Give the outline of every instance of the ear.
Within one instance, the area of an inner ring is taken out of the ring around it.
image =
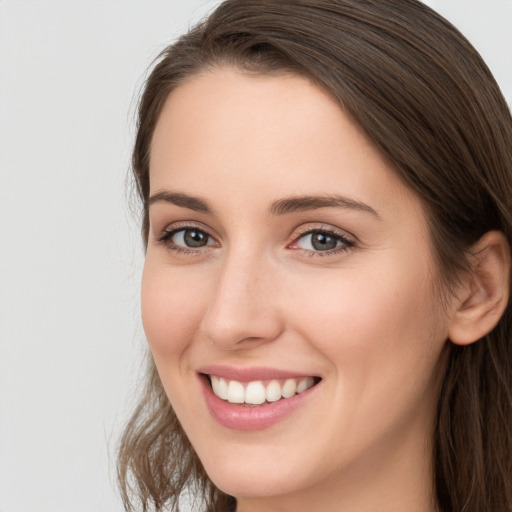
[[[458,345],[468,345],[480,339],[491,331],[497,324],[504,312],[508,302],[510,289],[510,248],[504,235],[498,231],[490,231],[483,236],[471,250],[471,270],[466,280],[462,291],[459,297],[460,301],[453,316],[449,331],[449,340]]]

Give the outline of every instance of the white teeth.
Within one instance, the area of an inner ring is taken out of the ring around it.
[[[305,391],[314,385],[314,379],[311,377],[307,377],[299,382],[297,386],[297,393],[301,393]]]
[[[297,384],[295,379],[287,379],[282,389],[281,393],[283,398],[290,398],[290,397],[294,396],[297,390]]]
[[[211,383],[213,391],[215,395],[220,396],[219,389],[219,377],[211,375],[210,378]]]
[[[267,385],[266,392],[266,397],[267,401],[272,402],[276,401],[281,399],[281,387],[278,381],[274,380]]]
[[[224,400],[228,400],[228,384],[226,380],[220,377],[218,387],[218,392],[217,396],[218,396]]]
[[[247,386],[245,390],[245,403],[256,405],[264,403],[266,399],[266,392],[264,387],[261,381],[253,381],[255,382],[250,382]]]
[[[231,403],[244,403],[245,393],[244,387],[240,382],[234,381],[230,381],[228,386],[227,395],[227,400]]]
[[[240,404],[245,403],[253,405],[259,405],[268,402],[272,402],[293,397],[296,393],[301,393],[312,387],[315,382],[313,377],[307,377],[300,380],[294,379],[288,379],[281,385],[278,380],[271,380],[265,388],[262,381],[252,381],[244,385],[236,380],[227,381],[226,379],[211,375],[210,378],[213,391],[216,396],[231,403]]]
[[[211,378],[211,382],[214,393],[216,395],[224,400],[228,400],[228,385],[225,379],[217,377],[212,375]]]

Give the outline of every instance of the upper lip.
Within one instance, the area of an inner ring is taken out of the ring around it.
[[[235,367],[223,365],[208,365],[200,368],[196,371],[203,374],[212,375],[230,380],[234,380],[240,382],[246,382],[262,380],[314,377],[314,375],[305,373],[267,367]]]

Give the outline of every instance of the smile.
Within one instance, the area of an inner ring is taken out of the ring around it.
[[[244,431],[254,431],[266,429],[292,415],[295,410],[302,409],[315,402],[307,398],[317,393],[323,378],[316,376],[278,369],[260,367],[246,368],[239,368],[222,365],[210,365],[198,369],[197,373],[207,408],[212,418],[223,427],[233,430]]]
[[[243,383],[236,380],[230,380],[214,375],[208,375],[213,392],[219,398],[233,404],[237,404],[260,405],[290,398],[296,395],[304,392],[314,386],[316,382],[314,377],[294,378],[283,379],[279,380],[275,379],[268,381],[257,380]]]

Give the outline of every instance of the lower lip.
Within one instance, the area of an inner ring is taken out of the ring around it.
[[[282,420],[303,404],[317,386],[316,385],[301,393],[287,399],[282,399],[278,401],[255,406],[250,406],[230,403],[216,396],[213,392],[207,378],[201,375],[200,379],[205,400],[211,414],[216,421],[223,426],[230,429],[244,431],[253,431],[265,429],[277,423]]]

